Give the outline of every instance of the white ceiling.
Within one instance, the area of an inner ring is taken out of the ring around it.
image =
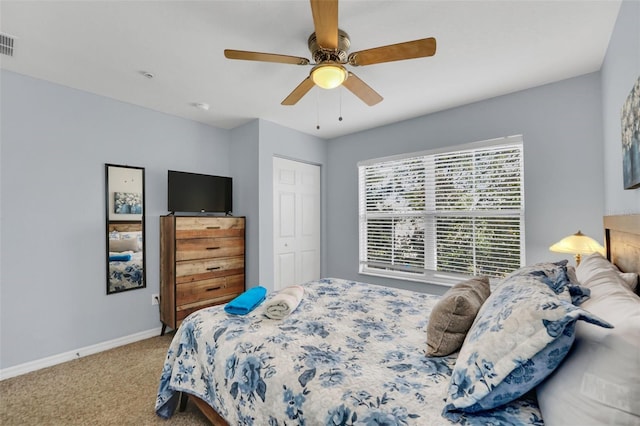
[[[312,67],[225,59],[222,50],[226,48],[310,57],[306,39],[314,30],[309,2],[303,0],[165,1],[49,1],[1,0],[0,5],[0,32],[16,37],[14,57],[0,56],[2,68],[229,130],[257,117],[322,138],[331,138],[599,70],[601,66],[620,5],[618,0],[525,1],[505,0],[442,1],[422,0],[403,1],[341,0],[339,7],[339,26],[351,36],[350,52],[432,36],[437,39],[437,51],[434,57],[349,68],[385,98],[382,102],[370,108],[344,88],[329,90],[314,88],[295,106],[280,106],[280,102],[305,78]],[[198,102],[210,104],[208,112],[193,107]],[[142,70],[155,74],[152,80],[141,75]]]

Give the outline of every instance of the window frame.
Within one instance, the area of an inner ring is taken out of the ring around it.
[[[520,266],[526,264],[525,247],[525,211],[524,176],[524,147],[522,135],[514,135],[506,137],[448,147],[365,160],[358,162],[358,233],[359,243],[358,270],[360,274],[388,278],[450,286],[470,276],[462,273],[445,272],[432,269],[436,267],[435,246],[438,240],[424,237],[424,244],[422,268],[404,268],[367,260],[367,224],[370,219],[380,217],[420,216],[426,221],[434,221],[438,214],[436,210],[428,211],[427,207],[420,213],[366,213],[366,197],[364,185],[364,173],[368,167],[390,162],[407,160],[423,157],[427,157],[425,161],[433,161],[434,156],[458,153],[466,151],[475,151],[513,147],[519,147],[519,171],[520,207],[504,212],[505,217],[519,217],[520,253]],[[425,188],[424,195],[425,202],[430,197],[435,197],[435,189],[434,176],[429,176],[425,174],[425,179],[430,181],[432,192]],[[455,213],[465,217],[486,216],[482,211],[465,211],[461,213]],[[432,258],[427,258],[429,251]],[[425,225],[425,233],[429,230]]]

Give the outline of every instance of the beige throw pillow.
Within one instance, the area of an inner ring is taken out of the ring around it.
[[[118,240],[109,240],[109,251],[112,252],[137,251],[139,245],[137,239],[122,239]]]
[[[475,277],[459,283],[448,290],[434,307],[429,318],[427,329],[427,346],[426,355],[431,356],[446,356],[460,349],[469,330],[484,301],[490,296],[490,286],[488,277]]]

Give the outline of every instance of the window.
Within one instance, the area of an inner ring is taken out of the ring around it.
[[[359,162],[359,189],[360,273],[416,280],[437,282],[466,275],[482,275],[500,277],[520,267],[524,262],[524,213],[522,136],[504,138],[457,147],[453,150],[439,150]]]

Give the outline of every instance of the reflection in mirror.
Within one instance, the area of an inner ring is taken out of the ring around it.
[[[145,266],[145,251],[144,176],[144,168],[109,164],[105,164],[106,206],[107,284],[107,294],[114,293],[146,287]]]

